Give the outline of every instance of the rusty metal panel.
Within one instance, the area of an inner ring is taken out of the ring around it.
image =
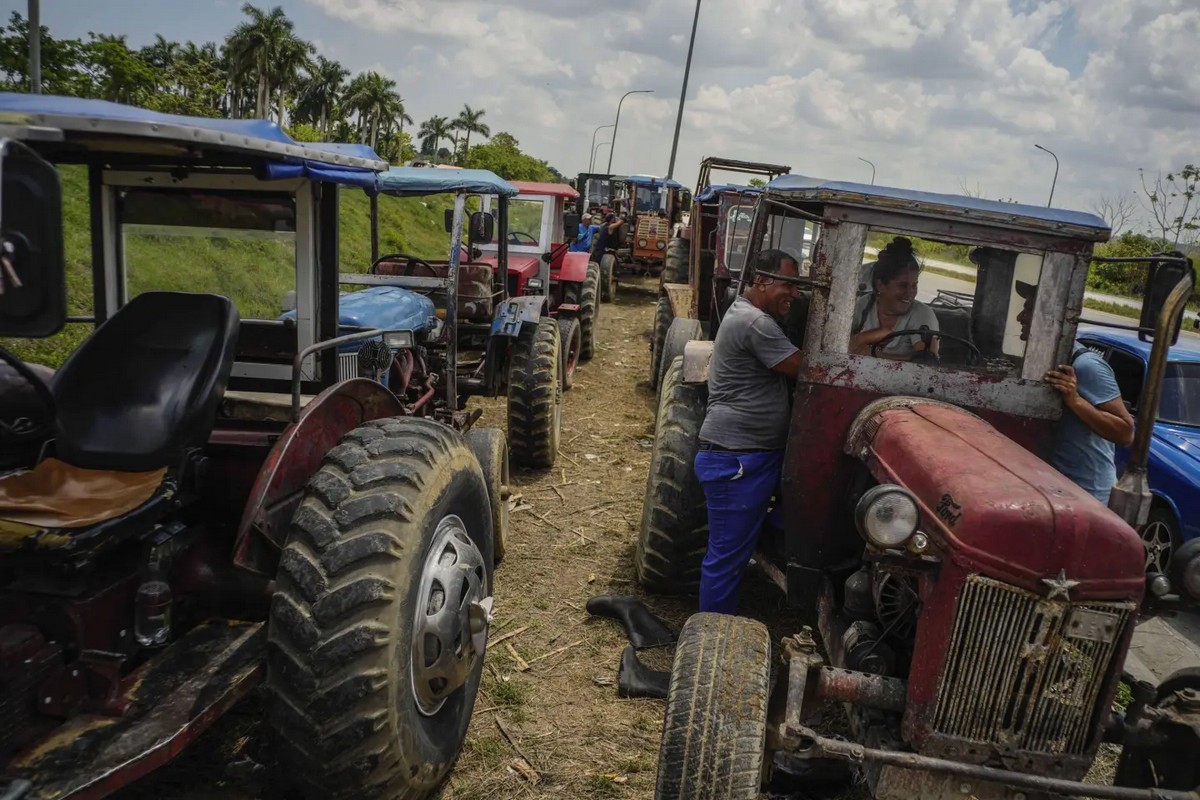
[[[1041,380],[1047,370],[1066,361],[1072,350],[1074,333],[1081,307],[1088,266],[1087,258],[1063,253],[1047,253],[1044,257],[1039,278],[1036,302],[1033,311],[1028,342],[1022,366],[1022,377],[1027,380]]]
[[[686,342],[683,357],[683,368],[682,381],[686,384],[699,384],[707,382],[713,347],[713,341],[697,340]]]
[[[1062,598],[1046,598],[980,575],[970,575],[963,588],[932,724],[941,733],[1008,749],[1070,754],[1083,753],[1087,748],[1100,695],[1113,664],[1117,644],[1136,607],[1134,603],[1070,602]]]
[[[689,285],[668,283],[662,286],[669,300],[674,316],[692,319],[698,318],[697,299],[697,294]]]
[[[848,353],[858,282],[858,271],[837,266],[861,263],[868,232],[866,225],[850,223],[831,224],[826,223],[818,240],[811,273],[813,284],[813,292],[805,341],[810,357],[825,352]]]
[[[1022,380],[1007,374],[991,374],[950,368],[918,362],[904,362],[866,356],[853,356],[835,353],[810,354],[810,376],[813,381],[841,387],[861,389],[887,395],[904,395],[935,399],[974,409],[981,409],[1037,419],[1056,420],[1062,415],[1062,405],[1059,395],[1045,383]]]

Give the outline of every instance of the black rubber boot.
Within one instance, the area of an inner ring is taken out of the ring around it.
[[[670,645],[676,641],[676,634],[672,631],[637,598],[628,596],[599,595],[592,598],[587,602],[586,608],[589,614],[619,621],[625,629],[631,645],[637,650]]]
[[[670,680],[670,672],[653,670],[645,666],[638,657],[634,647],[630,646],[623,651],[617,682],[619,698],[644,698],[667,699]]]

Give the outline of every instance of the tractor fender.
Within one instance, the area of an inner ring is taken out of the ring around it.
[[[523,323],[537,323],[543,315],[546,299],[544,295],[528,295],[506,299],[498,308],[491,329],[491,334],[512,337],[518,336]]]
[[[590,254],[583,252],[567,252],[561,262],[561,267],[558,271],[551,274],[551,279],[563,282],[572,282],[581,283],[586,280]]]
[[[681,377],[683,384],[702,384],[707,383],[709,368],[712,356],[714,342],[709,340],[693,340],[685,343],[683,355],[683,371]]]
[[[272,447],[253,485],[239,525],[233,556],[235,566],[264,575],[273,575],[282,549],[286,542],[288,525],[303,496],[305,486],[318,469],[325,454],[339,442],[345,434],[371,420],[404,415],[403,406],[385,386],[366,378],[357,378],[339,383],[320,393],[302,410],[299,421],[289,426]]]

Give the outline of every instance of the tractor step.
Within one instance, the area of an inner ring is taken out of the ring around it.
[[[124,679],[124,698],[129,704],[123,717],[84,713],[70,719],[8,763],[4,778],[30,780],[33,789],[24,796],[30,800],[87,800],[104,797],[170,761],[258,684],[264,675],[263,657],[266,637],[264,624],[221,620],[201,624]]]

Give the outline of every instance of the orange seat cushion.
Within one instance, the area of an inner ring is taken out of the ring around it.
[[[148,472],[121,472],[78,468],[52,457],[41,462],[32,470],[0,477],[0,525],[11,523],[43,529],[67,529],[87,527],[129,513],[149,500],[162,483],[167,470],[163,468]]]

